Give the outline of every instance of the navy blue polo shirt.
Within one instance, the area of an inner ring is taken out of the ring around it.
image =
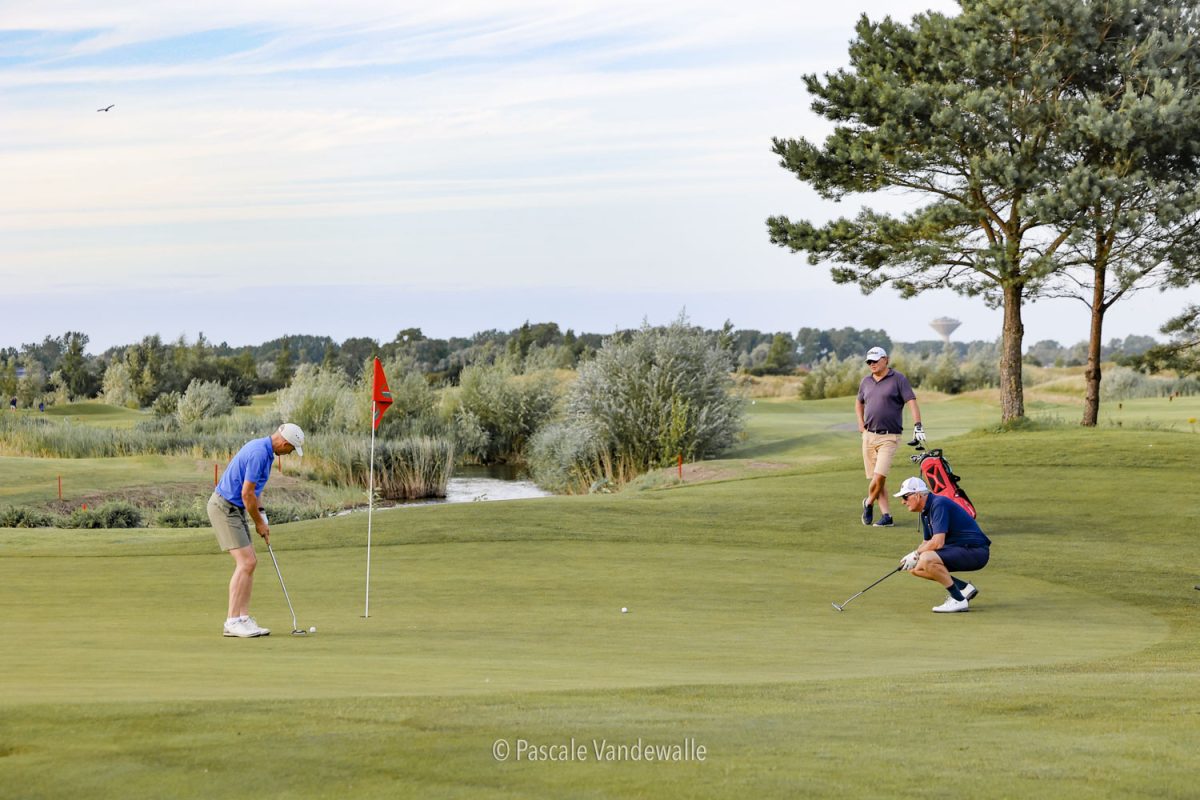
[[[275,456],[273,450],[271,436],[252,440],[242,447],[230,462],[216,489],[218,494],[237,507],[244,508],[242,497],[242,488],[245,481],[252,481],[255,485],[255,495],[259,498],[269,478]]]
[[[864,406],[864,421],[867,429],[872,432],[885,431],[892,433],[900,433],[903,429],[903,408],[906,402],[916,399],[915,393],[905,375],[889,368],[883,379],[876,381],[870,373],[861,380],[857,398]]]
[[[921,515],[923,538],[927,541],[935,534],[943,532],[946,536],[944,546],[989,547],[991,542],[968,512],[950,498],[940,495],[931,493],[927,496],[925,508]]]

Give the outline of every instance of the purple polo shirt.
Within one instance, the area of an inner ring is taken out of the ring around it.
[[[885,431],[892,433],[900,433],[903,429],[903,408],[905,403],[915,399],[915,394],[907,378],[901,373],[889,368],[884,378],[877,382],[870,373],[861,381],[857,398],[864,406],[864,419],[867,430],[874,432]]]

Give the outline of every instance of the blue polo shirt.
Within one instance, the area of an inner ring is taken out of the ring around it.
[[[273,450],[270,436],[264,438],[252,440],[242,447],[229,464],[216,489],[218,494],[239,508],[244,508],[242,497],[242,488],[245,481],[255,482],[255,495],[259,498],[269,478],[275,456]]]
[[[923,538],[928,540],[938,533],[945,533],[945,546],[990,547],[991,542],[968,512],[950,498],[932,493],[927,496],[926,506],[921,515]]]

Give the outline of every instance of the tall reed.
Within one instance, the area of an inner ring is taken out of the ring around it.
[[[0,416],[0,455],[54,458],[100,458],[132,456],[149,454],[193,456],[199,458],[227,458],[246,442],[239,434],[222,432],[202,433],[180,430],[121,430],[54,422],[43,418],[18,417],[14,419]]]
[[[377,439],[375,445],[375,489],[380,498],[402,500],[445,496],[448,482],[455,465],[455,444],[448,437],[412,436],[398,439]],[[370,444],[368,437],[326,434],[312,436],[306,446],[304,466],[313,478],[337,485],[353,485],[364,489],[368,488]]]

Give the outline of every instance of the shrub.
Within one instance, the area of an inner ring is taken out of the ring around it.
[[[529,461],[532,478],[541,487],[553,492],[576,494],[586,493],[591,485],[601,479],[613,480],[611,456],[601,433],[583,422],[570,423],[558,422],[545,425],[531,440]]]
[[[469,459],[476,462],[482,462],[487,455],[489,438],[489,434],[483,427],[477,416],[472,412],[459,407],[454,416],[452,429],[457,451],[462,459]]]
[[[893,348],[889,360],[891,367],[904,374],[914,387],[952,394],[978,389],[996,387],[999,383],[998,354],[996,345],[988,343],[982,345],[974,344],[963,354],[953,345],[945,347],[939,352],[911,349],[898,345]],[[816,363],[802,385],[801,396],[805,399],[816,399],[855,396],[867,370],[860,355],[852,355],[840,360],[833,355]]]
[[[298,424],[308,432],[360,434],[371,430],[371,396],[373,369],[364,369],[362,379],[353,384],[339,368],[323,369],[310,363],[298,368],[289,386],[279,392],[276,403],[276,413],[281,419]],[[412,370],[409,362],[395,361],[384,365],[393,401],[376,432],[379,437],[396,437],[409,434],[432,420],[436,397],[421,373]]]
[[[570,389],[566,427],[549,431],[539,442],[533,469],[552,485],[581,485],[586,476],[598,476],[621,483],[648,469],[671,463],[680,455],[691,461],[715,455],[732,445],[743,423],[743,399],[733,393],[729,356],[710,335],[688,326],[684,316],[665,328],[644,327],[625,338],[614,337],[605,341],[593,360],[580,367],[578,378]]]
[[[155,526],[166,528],[201,528],[209,526],[210,522],[208,518],[206,510],[195,504],[188,506],[176,506],[172,504],[167,504],[160,508],[155,518]]]
[[[101,398],[105,404],[132,408],[139,407],[133,374],[128,364],[123,361],[113,361],[106,370],[102,382]]]
[[[291,503],[277,504],[273,503],[267,511],[272,525],[276,525],[326,517],[337,513],[339,508],[324,506],[316,502],[307,502],[305,503]],[[209,524],[206,518],[205,525]]]
[[[337,369],[323,369],[313,364],[303,364],[296,371],[289,386],[279,392],[276,401],[276,414],[284,420],[294,422],[307,432],[324,431],[332,432],[363,431],[369,430],[369,401],[364,409],[357,409],[355,392],[344,373]]]
[[[185,425],[204,419],[230,415],[234,407],[233,396],[229,389],[220,383],[193,379],[184,394],[178,401],[176,415],[180,422]]]
[[[74,511],[63,521],[63,528],[98,529],[112,528],[117,529],[142,527],[143,518],[140,510],[131,504],[120,501],[110,501],[96,508],[81,508]]]
[[[392,362],[385,365],[393,402],[382,419],[378,435],[393,438],[436,429],[440,426],[432,426],[435,416],[436,396],[423,375],[411,368],[411,364],[400,362]],[[363,410],[361,427],[355,429],[360,431],[368,429],[371,404],[371,373],[367,372],[359,392],[360,406]]]
[[[178,392],[166,392],[159,395],[152,404],[151,408],[156,418],[162,418],[175,417],[179,407],[181,396]]]
[[[558,384],[552,374],[546,372],[518,375],[506,363],[475,365],[463,369],[460,378],[460,410],[486,434],[486,442],[480,437],[476,437],[481,446],[478,456],[485,463],[524,460],[526,442],[555,412],[559,395]]]
[[[819,399],[852,396],[856,394],[865,371],[862,358],[856,354],[839,360],[835,355],[830,355],[816,363],[804,380],[801,390],[801,396],[805,399]]]
[[[56,521],[51,514],[31,509],[9,506],[0,511],[0,527],[7,528],[30,528],[53,527]]]
[[[141,511],[136,507],[128,503],[117,501],[110,501],[99,507],[98,512],[102,519],[104,528],[132,528],[141,527],[144,523]]]
[[[105,527],[103,518],[98,509],[86,508],[81,508],[73,511],[63,522],[63,528],[82,529],[101,529]]]

